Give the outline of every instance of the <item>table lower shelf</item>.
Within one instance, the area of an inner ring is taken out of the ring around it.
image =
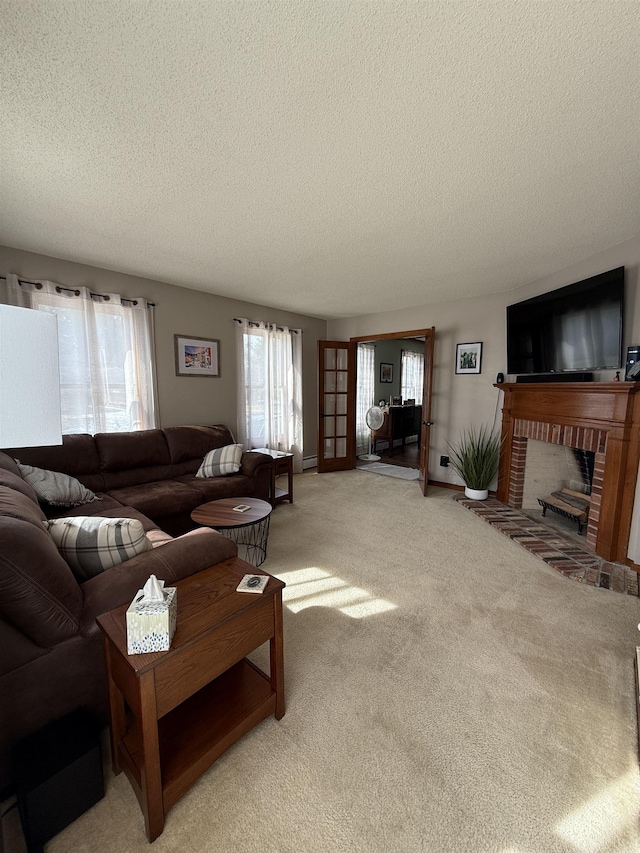
[[[261,721],[275,712],[276,695],[271,686],[269,678],[245,658],[217,678],[158,721],[163,802],[165,813],[173,806],[200,775],[235,742]],[[140,800],[141,792],[142,741],[137,721],[132,715],[130,728],[118,748],[119,758]]]

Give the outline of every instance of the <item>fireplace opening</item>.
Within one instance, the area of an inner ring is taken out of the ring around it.
[[[595,453],[591,451],[529,439],[527,446],[522,507],[530,516],[571,535],[579,535],[584,542],[591,508],[591,495],[594,473]]]

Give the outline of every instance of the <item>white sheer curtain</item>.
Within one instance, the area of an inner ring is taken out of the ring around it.
[[[424,354],[410,351],[402,351],[401,358],[401,393],[403,401],[410,399],[415,399],[415,404],[419,406],[422,402],[424,379]]]
[[[302,472],[303,436],[302,403],[302,330],[262,323],[254,323],[243,318],[237,321],[236,335],[238,375],[238,439],[246,449],[265,447],[292,453],[294,473]]]
[[[375,402],[374,396],[375,392],[375,348],[372,344],[360,343],[357,349],[357,380],[356,403],[356,455],[368,454],[370,450],[371,433],[366,423],[366,414],[368,410]]]
[[[64,434],[139,430],[154,428],[156,424],[153,306],[142,297],[128,299],[116,294],[93,294],[86,287],[67,288],[48,281],[20,283],[14,274],[6,277],[9,303],[52,313],[57,316],[62,407],[62,430]]]

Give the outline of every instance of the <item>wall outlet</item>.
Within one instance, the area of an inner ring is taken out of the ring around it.
[[[448,467],[449,465],[449,457],[445,455],[441,455],[440,458],[440,466],[443,467]]]

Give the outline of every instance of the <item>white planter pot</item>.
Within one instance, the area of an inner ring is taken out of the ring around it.
[[[469,499],[481,501],[487,499],[489,493],[487,489],[483,490],[476,490],[465,486],[464,492],[466,497],[470,498]]]

